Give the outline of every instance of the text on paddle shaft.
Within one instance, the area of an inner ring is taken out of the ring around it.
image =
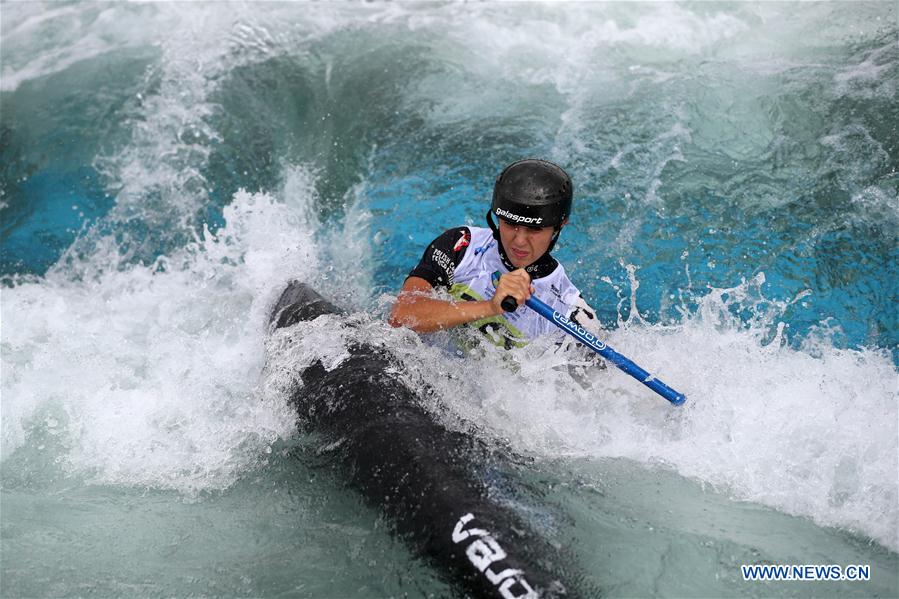
[[[560,313],[554,310],[552,317],[554,321],[561,325],[566,329],[573,332],[580,340],[599,351],[606,350],[606,344],[598,339],[575,322],[564,316]]]
[[[474,514],[468,513],[461,517],[455,526],[452,535],[452,540],[456,544],[471,540],[466,549],[466,554],[469,560],[477,570],[484,574],[491,584],[498,588],[501,596],[505,599],[537,599],[538,595],[526,581],[521,570],[508,568],[496,573],[491,565],[508,557],[506,553],[499,544],[487,530],[476,528],[465,528],[474,518]]]

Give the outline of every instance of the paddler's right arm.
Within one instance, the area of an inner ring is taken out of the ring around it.
[[[415,276],[409,276],[404,283],[388,320],[390,325],[396,327],[405,326],[421,333],[428,333],[450,328],[473,321],[504,313],[500,303],[506,296],[513,296],[521,306],[531,296],[532,289],[528,275],[522,268],[501,276],[495,296],[490,301],[446,301],[433,297],[433,286],[426,279]]]
[[[494,301],[447,301],[436,298],[433,293],[435,288],[450,289],[453,284],[456,267],[462,263],[471,241],[471,231],[466,227],[457,227],[445,231],[428,245],[419,262],[408,275],[394,305],[388,321],[393,327],[406,326],[420,333],[434,332],[502,313],[501,300],[509,295],[516,298],[521,306],[531,294],[530,278],[523,270],[505,274],[500,279]]]

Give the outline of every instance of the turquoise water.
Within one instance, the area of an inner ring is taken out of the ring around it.
[[[303,278],[357,312],[365,327],[340,334],[304,328],[300,365],[314,355],[339,360],[344,343],[360,335],[394,346],[413,383],[429,381],[441,405],[528,461],[515,472],[535,509],[551,521],[545,534],[572,548],[580,568],[611,596],[835,595],[896,596],[899,588],[899,415],[897,405],[896,231],[899,220],[899,45],[895,3],[359,4],[361,5],[3,3],[0,99],[0,263],[2,303],[1,595],[444,596],[452,591],[316,459],[315,442],[297,433],[283,394],[264,372],[267,310],[289,278]],[[575,212],[556,253],[608,328],[608,343],[690,397],[678,411],[615,371],[594,372],[587,383],[569,378],[539,344],[511,355],[448,363],[438,350],[381,322],[403,278],[431,239],[448,226],[482,223],[493,179],[504,164],[525,156],[541,156],[563,164],[575,180]],[[739,576],[742,563],[872,563],[874,577],[867,583],[752,583]]]

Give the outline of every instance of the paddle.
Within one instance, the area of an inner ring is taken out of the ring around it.
[[[540,300],[532,295],[526,302],[526,306],[555,324],[561,329],[574,337],[591,349],[666,399],[674,405],[682,405],[686,400],[685,395],[677,392],[624,356],[620,354],[575,323]],[[501,301],[501,307],[508,312],[515,311],[518,307],[517,301],[512,296],[508,296]],[[498,279],[498,273],[494,273],[494,286]]]

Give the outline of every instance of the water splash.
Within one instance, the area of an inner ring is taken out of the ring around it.
[[[253,390],[261,369],[267,310],[288,278],[311,278],[319,263],[307,214],[286,206],[269,195],[240,192],[225,210],[226,225],[214,235],[207,230],[189,245],[146,266],[135,265],[126,269],[104,268],[104,264],[118,264],[118,248],[112,243],[93,255],[79,277],[59,269],[42,278],[23,278],[4,290],[2,455],[7,460],[22,446],[35,447],[32,436],[51,427],[39,424],[48,409],[62,415],[52,427],[62,442],[60,461],[66,472],[96,482],[178,489],[185,492],[228,487],[249,464],[256,463],[270,442],[293,432],[293,420],[282,403],[258,401]]]
[[[43,278],[20,278],[3,291],[3,460],[23,449],[53,454],[69,473],[98,482],[185,490],[224,489],[293,425],[274,397],[253,388],[261,372],[267,307],[289,277],[310,278],[351,306],[365,306],[372,286],[365,241],[341,245],[349,232],[361,239],[371,213],[363,208],[368,183],[351,188],[345,228],[322,232],[311,211],[317,174],[307,166],[284,165],[285,191],[279,195],[239,193],[225,210],[222,229],[205,229],[197,211],[210,201],[203,168],[221,132],[216,129],[214,93],[227,69],[280,53],[321,64],[328,94],[342,67],[339,45],[314,46],[332,32],[391,26],[429,44],[428,78],[396,81],[407,103],[388,108],[412,115],[399,136],[410,147],[433,147],[447,138],[457,161],[468,162],[473,144],[492,156],[533,143],[556,157],[572,157],[599,199],[619,195],[630,202],[624,218],[649,207],[677,212],[677,198],[658,183],[705,171],[695,189],[722,186],[743,205],[789,206],[812,188],[807,180],[831,173],[865,212],[896,214],[895,174],[863,186],[856,183],[890,166],[881,136],[865,125],[841,122],[810,143],[788,126],[798,118],[800,133],[820,131],[815,104],[792,106],[795,95],[769,106],[730,82],[733,73],[785,73],[786,79],[772,82],[812,96],[885,101],[895,98],[895,44],[863,50],[851,66],[829,66],[802,51],[845,40],[846,19],[818,16],[823,30],[806,37],[777,5],[746,5],[729,14],[677,5],[634,6],[578,5],[570,13],[553,7],[365,5],[344,9],[305,7],[301,24],[288,5],[271,5],[271,12],[218,17],[199,5],[69,5],[41,15],[28,4],[4,4],[4,93],[83,60],[136,44],[159,44],[163,56],[133,110],[134,135],[125,151],[104,153],[97,161],[117,198],[114,232],[100,230]],[[537,457],[625,457],[647,464],[661,463],[747,499],[867,534],[897,549],[895,369],[882,349],[841,349],[839,324],[825,319],[794,348],[783,315],[794,302],[765,299],[758,276],[739,286],[693,291],[693,278],[681,295],[693,303],[676,322],[652,325],[637,310],[638,273],[622,255],[639,241],[641,220],[626,218],[634,226],[621,232],[612,262],[625,264],[631,294],[618,290],[617,328],[605,340],[689,396],[689,404],[677,412],[615,369],[586,371],[575,378],[553,346],[538,343],[512,354],[486,352],[481,361],[450,361],[442,351],[374,321],[345,334],[380,338],[403,357],[411,385],[431,385],[451,408],[447,423],[475,422],[493,436]],[[717,124],[680,98],[711,80],[721,85],[704,98],[710,105],[733,101],[749,125],[723,114]],[[770,196],[760,196],[734,158],[773,155]],[[115,235],[141,219],[156,236],[176,232],[185,246],[128,251],[146,238]],[[10,58],[9,42],[30,38],[44,44],[44,26],[74,33],[40,53],[25,44]],[[346,338],[331,339],[320,330],[306,333],[315,350],[339,356]],[[820,95],[798,67],[829,74]],[[823,151],[822,172],[805,163],[783,168],[790,155],[809,162]],[[699,59],[707,77],[697,85],[689,58]],[[486,121],[504,135],[483,141]],[[758,56],[770,51],[790,57],[761,63]],[[394,159],[399,165],[423,159],[417,152]],[[632,110],[634,98],[651,98],[641,110]],[[621,185],[608,184],[611,170],[620,171]],[[22,19],[6,19],[13,10],[26,12]],[[598,136],[594,123],[611,123]],[[855,27],[876,25],[854,18]]]
[[[787,301],[769,300],[762,293],[764,274],[731,289],[713,289],[699,299],[699,310],[684,312],[683,320],[666,325],[650,324],[636,314],[632,290],[630,318],[619,317],[619,328],[608,332],[605,341],[687,395],[688,403],[675,409],[615,368],[597,369],[595,364],[577,375],[552,343],[538,342],[509,354],[488,351],[480,360],[453,360],[437,348],[401,350],[411,371],[449,403],[458,418],[479,425],[518,450],[542,457],[628,458],[648,465],[663,464],[740,499],[758,502],[792,514],[810,517],[820,524],[841,527],[867,534],[894,549],[898,546],[897,455],[882,448],[894,446],[899,418],[894,369],[887,351],[837,349],[823,326],[798,349],[789,346],[781,315],[806,294]]]

